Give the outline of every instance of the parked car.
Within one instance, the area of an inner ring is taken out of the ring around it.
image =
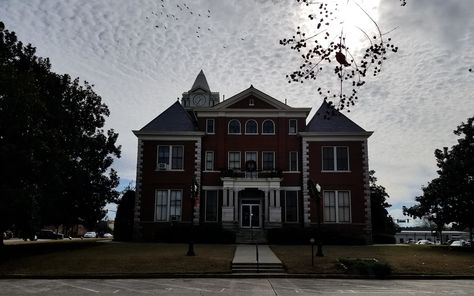
[[[93,231],[91,232],[86,232],[83,237],[86,238],[97,238],[97,233]]]
[[[5,230],[7,231],[3,232],[3,239],[6,240],[13,238],[13,232],[9,230]]]
[[[463,240],[455,240],[457,241],[453,241],[450,245],[452,247],[465,247],[469,246],[469,243],[467,241]]]
[[[428,240],[422,239],[424,240],[419,240],[419,241],[415,243],[418,245],[430,245],[434,243]]]
[[[103,233],[103,238],[113,238],[113,235],[110,233],[105,233],[104,235]]]
[[[54,231],[46,229],[42,229],[44,230],[40,230],[37,234],[37,238],[40,239],[63,239],[64,237],[65,236],[61,233],[55,233]]]

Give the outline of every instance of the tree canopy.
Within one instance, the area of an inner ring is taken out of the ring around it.
[[[416,197],[417,204],[409,208],[404,207],[404,212],[413,217],[423,217],[433,222],[437,225],[437,231],[441,231],[446,224],[453,223],[469,228],[472,241],[472,230],[474,227],[474,217],[472,214],[474,211],[474,116],[468,119],[466,123],[462,123],[454,130],[454,134],[460,137],[455,145],[450,148],[446,147],[442,150],[436,148],[435,153],[438,169],[438,177],[434,179],[425,187],[423,187],[423,195]]]
[[[371,170],[369,173],[370,197],[371,199],[371,215],[373,238],[374,242],[386,243],[387,242],[393,242],[394,238],[393,236],[397,230],[397,226],[394,222],[392,217],[388,213],[387,208],[392,207],[387,201],[389,196],[384,187],[376,183],[377,179],[375,176],[375,171]]]
[[[105,204],[115,200],[119,194],[113,189],[118,185],[119,178],[111,167],[114,157],[120,157],[120,147],[116,145],[118,134],[112,129],[104,130],[105,119],[109,116],[109,110],[87,81],[81,84],[78,78],[72,79],[68,74],[60,75],[52,72],[49,59],[35,56],[36,49],[30,44],[25,45],[17,39],[16,34],[5,29],[4,24],[0,22],[0,162],[2,166],[0,173],[0,229],[4,229],[13,225],[24,232],[31,232],[43,225],[72,225],[80,223],[90,226],[103,217]]]

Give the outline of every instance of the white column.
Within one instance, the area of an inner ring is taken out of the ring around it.
[[[276,199],[276,203],[275,207],[280,207],[280,190],[278,189],[276,190],[275,191]]]
[[[227,207],[228,206],[227,202],[228,198],[228,190],[229,189],[225,188],[223,190],[223,207]]]

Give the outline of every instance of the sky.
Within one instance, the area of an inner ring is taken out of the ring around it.
[[[333,76],[320,75],[316,81],[289,84],[284,76],[299,68],[300,58],[297,53],[279,44],[279,40],[293,36],[299,24],[310,33],[314,26],[307,17],[315,7],[301,5],[295,0],[136,0],[0,0],[0,17],[7,29],[16,32],[20,40],[36,47],[38,56],[49,57],[54,72],[67,74],[90,82],[112,112],[105,126],[119,132],[118,144],[122,145],[122,157],[112,165],[119,173],[122,188],[135,180],[137,140],[131,131],[139,129],[163,111],[189,90],[200,70],[204,71],[211,89],[228,98],[252,85],[273,97],[294,107],[312,107],[309,120],[323,100],[316,88],[334,85]],[[399,52],[388,56],[378,77],[370,77],[358,93],[358,103],[346,115],[365,129],[374,132],[369,141],[369,165],[390,196],[389,202],[393,205],[389,211],[394,218],[403,218],[401,207],[413,205],[415,196],[422,194],[421,187],[436,176],[434,149],[456,145],[456,137],[452,132],[461,122],[474,115],[474,73],[467,71],[474,66],[474,6],[471,0],[409,0],[403,8],[398,0],[350,0],[351,6],[345,6],[348,39],[355,51],[365,43],[357,26],[370,33],[376,29],[358,6],[362,7],[380,27],[381,31],[399,47]],[[109,217],[115,215],[113,206],[109,206]]]

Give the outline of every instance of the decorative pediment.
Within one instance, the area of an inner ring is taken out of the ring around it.
[[[274,98],[251,86],[249,88],[237,94],[215,106],[213,109],[215,110],[236,109],[254,109],[258,110],[267,109],[278,111],[290,111],[295,109],[291,107]]]

